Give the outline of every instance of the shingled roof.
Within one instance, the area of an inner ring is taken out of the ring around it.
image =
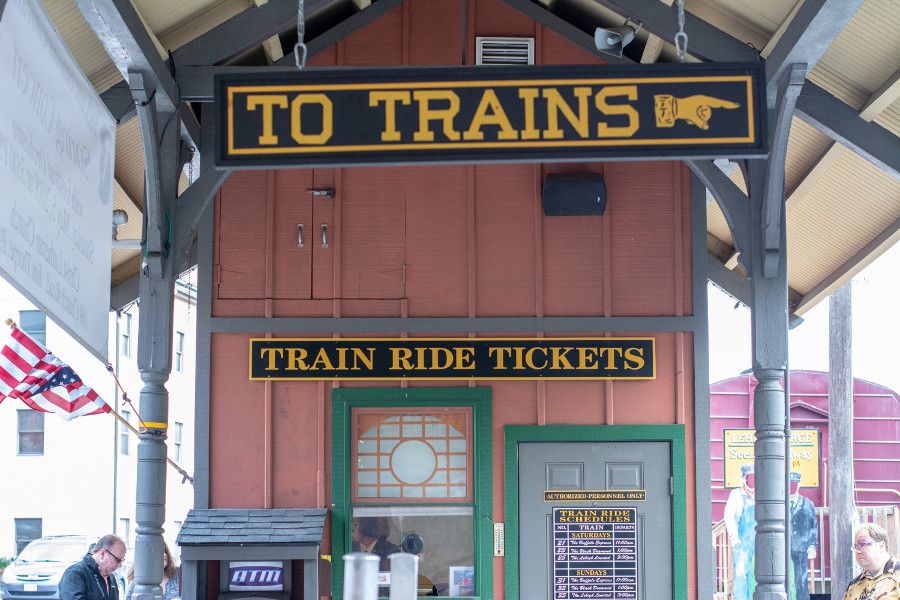
[[[176,541],[179,546],[198,545],[278,545],[317,544],[321,542],[325,519],[326,509],[192,509],[188,513]]]

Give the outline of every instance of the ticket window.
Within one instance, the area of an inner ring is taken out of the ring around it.
[[[381,557],[379,568],[380,596],[388,596],[390,562],[386,557],[395,552],[407,552],[419,555],[419,595],[449,597],[480,596],[493,586],[477,568],[485,552],[485,531],[477,526],[485,505],[478,488],[476,462],[480,458],[474,406],[386,406],[349,406],[348,418],[350,450],[348,454],[349,488],[347,498],[345,551],[369,551]]]

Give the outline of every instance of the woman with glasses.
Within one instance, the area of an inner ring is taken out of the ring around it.
[[[167,544],[163,542],[164,553],[163,554],[163,574],[161,584],[165,600],[173,600],[181,597],[181,588],[179,570],[173,559],[169,548]],[[127,588],[125,600],[131,600],[135,585],[134,578],[134,565],[132,564],[126,573]]]
[[[126,546],[120,538],[112,534],[104,535],[93,547],[93,550],[84,556],[81,562],[73,564],[64,573],[59,585],[60,600],[119,600],[119,590],[113,573],[122,563],[126,554]]]
[[[900,600],[900,566],[895,558],[887,551],[888,539],[886,531],[881,527],[873,523],[866,523],[855,530],[852,548],[857,562],[863,570],[849,585],[843,600]]]

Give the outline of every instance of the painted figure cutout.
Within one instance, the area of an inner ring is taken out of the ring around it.
[[[755,583],[753,562],[755,543],[755,500],[754,496],[755,480],[753,464],[741,466],[742,486],[731,491],[725,507],[724,519],[729,541],[732,551],[734,579],[733,600],[750,600]]]
[[[818,541],[818,530],[814,506],[811,500],[799,493],[801,474],[793,470],[790,475],[791,554],[794,588],[791,592],[791,598],[797,600],[810,600],[807,580],[808,574],[808,560],[815,558]]]

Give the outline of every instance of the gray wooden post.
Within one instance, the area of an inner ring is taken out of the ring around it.
[[[751,320],[753,373],[758,381],[753,401],[756,434],[755,451],[755,514],[756,518],[755,563],[756,588],[754,594],[754,600],[785,600],[787,596],[785,586],[785,441],[785,410],[784,391],[781,382],[787,363],[787,286],[785,228],[781,227],[778,233],[778,253],[767,255],[765,228],[764,193],[752,193],[764,189],[765,166],[753,165],[750,170],[751,254],[752,305]],[[769,277],[765,277],[764,268],[766,261],[775,272]],[[784,223],[784,203],[780,202],[779,212]]]
[[[827,488],[829,508],[831,583],[831,598],[837,600],[841,599],[852,577],[852,532],[856,515],[853,492],[854,473],[853,468],[853,381],[851,365],[852,352],[851,283],[847,283],[830,297],[829,303],[829,407],[828,474]]]
[[[754,394],[755,456],[756,489],[755,494],[756,536],[755,541],[755,600],[783,600],[787,599],[786,576],[786,464],[786,402],[781,380],[786,374],[788,359],[788,315],[786,217],[784,189],[784,173],[788,140],[794,108],[808,69],[806,64],[785,64],[780,76],[770,76],[768,116],[770,155],[767,160],[751,161],[746,171],[749,175],[750,248],[749,267],[752,289],[752,350],[753,370],[758,383]]]
[[[162,536],[165,519],[168,395],[165,385],[171,368],[172,324],[175,276],[174,267],[176,251],[172,234],[178,178],[181,166],[177,114],[157,109],[154,83],[139,72],[129,72],[129,84],[136,103],[145,155],[145,210],[143,254],[139,282],[139,323],[137,365],[144,385],[141,390],[139,407],[141,431],[137,449],[135,587],[132,597],[136,600],[156,600],[162,598],[163,540]]]
[[[198,565],[199,561],[195,560],[184,560],[182,563],[182,600],[197,600],[198,579],[199,571]]]

